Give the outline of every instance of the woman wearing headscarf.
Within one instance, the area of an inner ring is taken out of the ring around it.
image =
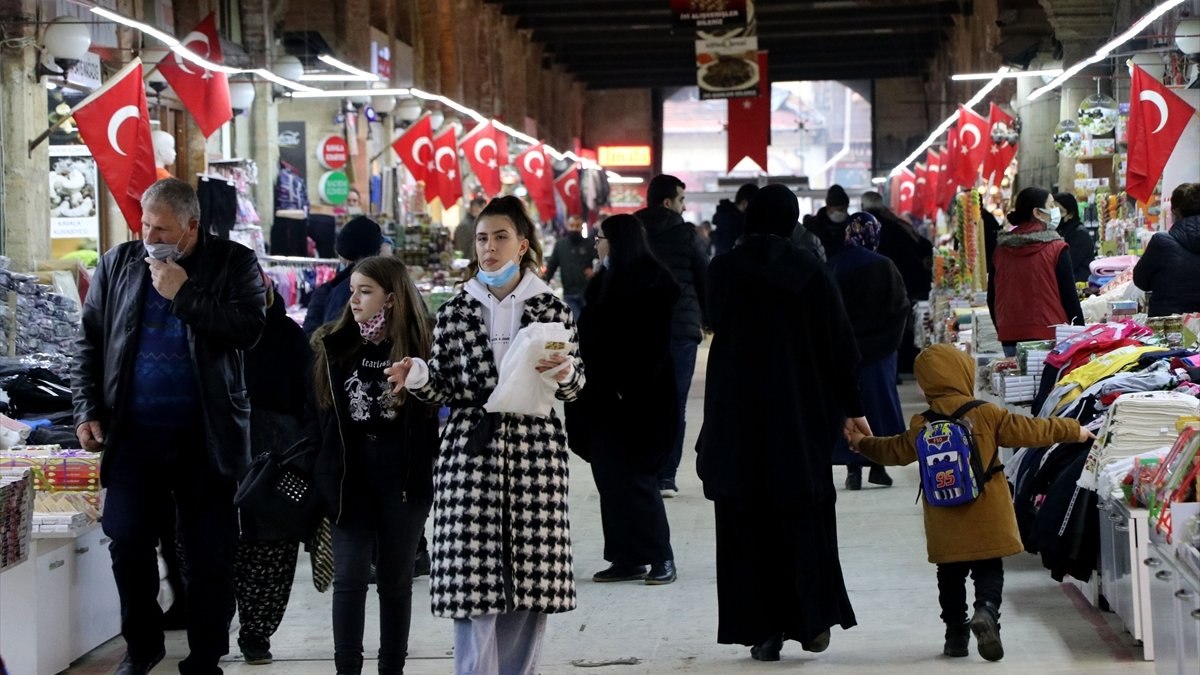
[[[568,439],[574,451],[589,461],[599,494],[604,541],[603,557],[612,565],[592,576],[595,582],[642,581],[648,585],[672,584],[676,576],[667,515],[657,481],[658,471],[676,434],[678,402],[670,350],[671,310],[681,292],[672,274],[652,253],[645,229],[636,216],[625,214],[605,218],[596,234],[596,250],[604,263],[586,289],[584,310],[579,322],[580,354],[593,375],[576,402],[566,404]]]
[[[1081,324],[1083,317],[1076,289],[1069,246],[1056,231],[1061,219],[1061,209],[1048,190],[1030,186],[1018,194],[1014,210],[1006,216],[1013,229],[998,236],[994,257],[994,273],[988,278],[988,301],[1000,341],[1007,356],[1016,356],[1016,342],[1055,339],[1055,324]]]
[[[859,399],[857,372],[860,360],[852,329],[834,279],[812,253],[798,249],[788,239],[800,213],[795,195],[783,185],[770,185],[762,189],[748,206],[744,241],[731,252],[714,260],[709,269],[710,317],[714,333],[707,369],[704,424],[698,446],[698,469],[707,498],[715,502],[719,620],[718,643],[750,645],[753,659],[778,660],[784,639],[797,640],[809,652],[826,650],[831,626],[851,627],[857,624],[846,591],[838,554],[832,460],[833,446],[845,427],[868,428]]]
[[[849,218],[844,246],[828,260],[828,267],[838,284],[846,312],[852,325],[862,360],[858,382],[865,414],[875,434],[885,436],[899,434],[906,429],[896,386],[897,354],[902,341],[910,307],[903,278],[893,262],[876,252],[880,239],[880,223],[871,213],[859,212]],[[846,489],[861,490],[863,465],[870,466],[868,482],[889,487],[893,482],[883,467],[850,450],[844,438],[839,438],[834,455],[834,463],[847,465]]]

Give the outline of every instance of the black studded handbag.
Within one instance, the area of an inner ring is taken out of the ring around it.
[[[264,452],[255,457],[239,484],[234,500],[235,505],[254,516],[256,520],[270,524],[270,530],[276,534],[274,538],[305,541],[311,536],[321,515],[319,500],[311,475],[304,465],[304,457],[316,451],[317,445],[301,441],[280,452]]]

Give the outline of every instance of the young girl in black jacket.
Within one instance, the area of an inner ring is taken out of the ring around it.
[[[432,465],[437,445],[437,418],[434,410],[402,392],[394,395],[386,380],[384,368],[408,354],[429,355],[432,335],[426,308],[403,263],[392,257],[372,257],[359,262],[351,278],[351,299],[341,317],[328,333],[315,335],[314,381],[321,443],[316,463],[315,483],[326,504],[332,527],[334,563],[333,622],[336,672],[356,675],[362,670],[365,603],[370,563],[375,559],[380,607],[379,673],[403,673],[411,615],[412,574],[417,545],[432,501]]]

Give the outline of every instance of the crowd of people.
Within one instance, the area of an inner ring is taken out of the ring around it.
[[[545,260],[536,224],[515,196],[473,202],[454,242],[471,257],[458,293],[431,317],[406,265],[386,254],[379,225],[360,215],[336,236],[345,269],[315,294],[303,332],[288,318],[251,250],[203,233],[195,192],[182,180],[160,179],[142,197],[144,239],[119,245],[102,257],[86,299],[73,382],[78,437],[84,448],[103,451],[101,479],[109,491],[102,525],[111,545],[127,651],[117,673],[145,674],[164,657],[164,615],[157,601],[162,514],[176,515],[187,590],[188,654],[181,673],[219,673],[234,609],[240,616],[239,648],[250,663],[270,663],[270,639],[286,609],[300,539],[320,539],[233,505],[238,480],[262,453],[294,453],[320,499],[330,541],[334,659],[338,674],[361,674],[367,591],[373,579],[380,599],[379,673],[404,672],[415,577],[428,554],[432,612],[453,621],[455,673],[537,673],[548,616],[576,608],[576,581],[567,506],[569,452],[589,462],[599,493],[606,567],[591,580],[666,585],[678,579],[664,499],[677,495],[688,397],[700,343],[711,334],[697,466],[705,497],[715,502],[719,643],[748,645],[755,660],[778,660],[785,639],[816,653],[829,647],[831,627],[856,625],[838,558],[833,465],[847,464],[846,489],[861,490],[864,465],[869,484],[891,485],[884,466],[912,463],[921,416],[906,430],[896,390],[913,303],[929,293],[930,243],[871,192],[853,214],[845,190],[833,185],[821,210],[802,219],[797,196],[783,185],[745,185],[717,209],[713,259],[696,227],[684,220],[686,184],[662,174],[648,184],[646,209],[597,222],[589,239],[575,220]],[[1019,550],[1010,500],[998,487],[966,509],[925,506],[930,561],[936,564],[948,656],[966,656],[971,631],[984,658],[999,660],[1000,557]],[[1081,319],[1074,293],[1076,230],[1062,230],[1065,197],[1029,187],[1016,198],[1010,232],[996,233],[990,299],[1005,346],[1044,336],[1044,326]],[[1151,309],[1200,311],[1194,284],[1180,285],[1177,272],[1200,263],[1200,186],[1181,186],[1172,200],[1177,226],[1153,239],[1134,280],[1152,293]],[[566,411],[539,415],[497,412],[487,404],[519,333],[534,324],[561,324],[571,340],[531,365]],[[1068,420],[1036,421],[984,405],[970,411],[985,459],[1001,445],[1084,439],[1087,433]],[[974,397],[974,369],[960,353],[936,346],[915,360],[915,375],[935,414],[949,415]],[[966,575],[976,581],[975,614],[967,618]],[[561,300],[546,282],[558,272],[564,280]]]

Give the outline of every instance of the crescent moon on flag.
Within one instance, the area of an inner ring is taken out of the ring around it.
[[[485,147],[490,147],[493,151],[493,157],[495,157],[498,151],[497,145],[493,139],[489,138],[483,138],[476,143],[474,149],[474,157],[477,162],[482,163],[486,163],[487,160],[482,156],[481,150]]]
[[[902,199],[906,199],[912,197],[915,191],[915,187],[913,181],[903,181],[900,186],[900,194]],[[906,195],[905,191],[906,187],[908,191]]]
[[[137,106],[131,105],[127,105],[117,110],[110,119],[107,130],[108,138],[110,144],[116,152],[123,156],[127,156],[127,154],[120,146],[118,140],[117,135],[121,126],[126,120],[140,116],[140,112]]]
[[[441,159],[446,156],[453,158],[455,155],[454,149],[447,147],[438,148],[435,154],[435,164],[438,172],[443,173],[448,173],[448,171],[442,167]]]
[[[545,164],[545,160],[541,153],[537,153],[527,152],[523,160],[523,164],[526,171],[534,174],[540,178],[543,174]],[[539,165],[536,169],[531,166],[531,160],[538,159],[539,161]]]
[[[576,188],[575,192],[577,192],[578,180],[573,177],[567,180],[564,184],[564,193],[568,196],[572,196],[573,192],[573,188]]]
[[[981,132],[975,124],[968,123],[961,128],[959,135],[959,141],[963,143],[965,135],[969,134],[973,135],[974,139],[973,143],[969,147],[970,150],[974,150],[978,146],[981,141]]]
[[[1150,133],[1156,134],[1163,129],[1169,118],[1169,110],[1165,100],[1161,94],[1155,91],[1149,90],[1140,92],[1139,101],[1148,101],[1154,104],[1158,108],[1160,116],[1159,126]]]
[[[412,158],[417,165],[423,166],[427,166],[427,162],[421,158],[421,149],[426,146],[430,148],[431,154],[433,151],[433,142],[427,137],[423,137],[416,140],[411,150]]]
[[[207,35],[198,31],[193,31],[186,36],[180,43],[185,48],[191,43],[196,41],[203,42],[206,48],[205,57],[211,54],[211,45]],[[185,59],[180,54],[176,53],[175,59],[180,69],[191,75],[197,74],[187,68]]]

